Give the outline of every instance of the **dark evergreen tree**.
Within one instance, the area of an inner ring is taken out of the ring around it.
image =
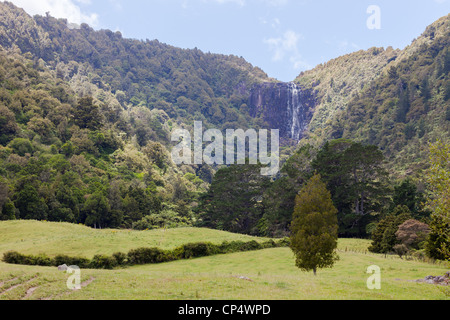
[[[200,206],[201,222],[202,226],[238,233],[251,234],[258,235],[258,230],[257,226],[262,216],[263,212],[261,203],[264,192],[270,184],[269,178],[261,175],[261,165],[232,165],[222,169],[217,172],[207,193],[202,197]]]
[[[398,206],[407,206],[414,217],[418,219],[429,217],[430,214],[431,213],[424,209],[425,197],[423,193],[418,191],[417,187],[411,179],[406,179],[400,184],[394,187],[393,202],[392,209]]]
[[[263,198],[264,214],[265,221],[267,222],[269,235],[278,237],[289,235],[289,227],[292,220],[292,215],[294,211],[295,199],[301,187],[313,174],[311,166],[311,162],[317,153],[316,149],[309,145],[302,147],[292,156],[286,161],[281,170],[281,177],[272,183],[265,193]]]
[[[110,219],[110,213],[111,209],[106,197],[105,196],[102,191],[99,190],[89,196],[84,205],[83,210],[86,217],[85,224],[92,227],[97,228],[103,228],[108,227]]]
[[[93,97],[84,97],[79,99],[78,103],[76,107],[73,111],[73,120],[76,125],[83,129],[98,130],[101,126],[101,115],[98,106],[94,104]]]
[[[429,226],[431,231],[428,238],[426,242],[425,249],[428,256],[434,259],[441,260],[446,260],[450,259],[450,225],[444,221],[442,217],[438,216],[434,216]]]
[[[355,236],[362,237],[366,236],[366,227],[372,218],[369,213],[381,211],[383,207],[387,204],[389,192],[388,183],[388,176],[386,171],[383,166],[384,157],[381,151],[375,146],[370,145],[366,146],[359,143],[355,143],[349,140],[341,139],[326,143],[312,163],[312,167],[321,175],[332,195],[333,201],[339,212],[340,235],[345,236]]]
[[[19,210],[20,215],[20,219],[31,220],[46,220],[48,216],[48,207],[43,198],[39,194],[35,187],[29,183],[25,183],[20,190],[16,195],[15,203],[15,207]]]
[[[310,179],[297,196],[291,229],[290,246],[296,258],[296,265],[301,269],[307,271],[313,271],[316,276],[317,269],[332,267],[338,258],[336,252],[338,241],[338,231],[337,210],[333,204],[330,193],[321,179],[320,175],[315,175]]]
[[[397,238],[396,233],[400,225],[406,221],[412,219],[411,213],[407,206],[399,206],[394,209],[394,211],[379,221],[375,230],[372,235],[372,243],[368,250],[374,253],[388,253],[393,251],[395,245],[400,244],[400,242]]]
[[[8,220],[15,220],[16,218],[16,209],[13,202],[8,198],[3,205],[2,209],[0,212],[0,221],[3,220],[3,221]]]

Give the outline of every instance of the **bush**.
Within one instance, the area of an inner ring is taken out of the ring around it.
[[[427,256],[425,248],[421,250],[412,250],[410,251],[410,255],[414,258],[423,261],[427,261],[427,259],[430,260]]]
[[[289,247],[291,242],[290,243],[290,238],[284,238],[280,240],[279,239],[278,246],[279,247]]]
[[[213,255],[219,253],[220,253],[220,251],[219,247],[214,245],[210,243],[189,243],[191,244],[186,244],[182,246],[182,251],[181,258],[184,259],[188,259],[207,256]]]
[[[398,244],[393,247],[394,252],[402,259],[404,255],[408,254],[409,250],[407,246],[404,244]]]
[[[252,241],[244,243],[244,244],[241,249],[241,251],[252,251],[259,250],[263,249],[263,246],[261,244],[254,240],[252,240]]]
[[[136,265],[145,264],[149,264],[160,263],[170,261],[170,254],[168,254],[164,251],[158,248],[141,248],[135,249],[130,251],[127,256],[129,264],[138,264]]]
[[[11,264],[24,264],[25,259],[24,258],[25,256],[15,251],[10,251],[3,254],[3,262]]]
[[[262,247],[265,249],[272,248],[274,248],[278,246],[276,242],[272,239],[262,243]]]
[[[113,254],[113,257],[116,261],[117,265],[121,265],[120,266],[128,264],[127,263],[127,255],[123,253],[119,252]]]
[[[80,268],[89,268],[90,266],[90,260],[86,258],[78,257],[71,257],[64,255],[58,255],[53,258],[53,265],[55,266],[59,266],[65,264],[68,266],[77,266]]]
[[[52,259],[51,259],[45,255],[42,254],[37,256],[29,255],[24,255],[14,251],[10,251],[5,253],[3,257],[3,261],[6,263],[15,264],[27,265],[50,266],[52,265]]]
[[[232,242],[224,241],[219,247],[220,252],[224,254],[226,253],[230,253],[242,251],[242,247],[244,246],[244,242],[242,241],[230,241]]]
[[[110,257],[105,255],[95,255],[91,261],[90,263],[90,267],[94,269],[112,269],[118,265],[117,261],[114,257]]]
[[[249,251],[286,246],[290,245],[288,239],[282,239],[277,242],[270,240],[263,243],[259,243],[254,240],[248,242],[238,241],[224,242],[220,245],[216,245],[208,242],[192,243],[186,244],[172,250],[164,250],[157,248],[141,248],[130,250],[127,254],[119,252],[115,253],[111,256],[103,255],[95,255],[92,260],[80,257],[70,257],[66,255],[57,255],[52,259],[44,255],[32,256],[34,255],[24,255],[14,251],[4,252],[3,259],[4,263],[27,265],[52,266],[59,266],[65,264],[69,266],[77,266],[81,268],[106,269],[112,269],[118,266],[151,264],[160,263],[184,259],[188,259],[228,253]]]
[[[33,257],[34,262],[33,265],[42,266],[52,266],[53,264],[53,263],[52,259],[47,256],[43,254]]]

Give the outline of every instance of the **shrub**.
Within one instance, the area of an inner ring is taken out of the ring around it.
[[[130,264],[149,264],[165,262],[169,261],[169,255],[164,251],[158,248],[140,248],[138,249],[134,249],[129,252],[127,256]]]
[[[182,246],[182,253],[181,255],[182,259],[187,259],[201,257],[208,256],[219,253],[220,252],[220,248],[210,243],[206,243],[200,242],[202,243],[194,243],[186,244]]]
[[[278,246],[276,242],[273,240],[271,239],[267,241],[262,243],[262,247],[265,249],[272,248],[274,248]]]
[[[220,252],[223,253],[230,253],[242,251],[242,247],[244,246],[244,242],[242,241],[235,241],[227,242],[229,241],[224,241],[219,247]]]
[[[258,242],[254,240],[252,240],[252,241],[244,243],[244,244],[241,251],[250,251],[259,250],[263,249],[263,246]]]
[[[90,267],[94,269],[112,269],[118,265],[117,260],[113,257],[108,256],[104,255],[95,255],[91,261],[90,263]]]
[[[53,263],[52,259],[47,256],[43,254],[37,256],[35,256],[33,260],[34,264],[32,265],[43,266],[52,266],[53,264]]]
[[[401,258],[409,252],[409,251],[408,247],[404,244],[398,244],[393,247],[394,252]]]
[[[37,256],[29,255],[24,255],[14,251],[10,251],[5,253],[3,257],[3,261],[6,263],[15,264],[27,265],[50,266],[52,265],[52,259],[51,259],[45,255],[42,254]]]
[[[25,260],[23,255],[15,251],[10,251],[3,254],[3,262],[11,264],[23,264],[23,263]]]
[[[398,230],[395,235],[400,242],[409,248],[417,249],[421,249],[428,236],[430,229],[428,225],[419,221],[412,219],[405,222],[399,226]]]
[[[281,247],[289,247],[291,242],[290,243],[290,238],[284,238],[278,241],[278,246]]]
[[[77,266],[80,268],[89,268],[90,266],[90,260],[86,258],[78,257],[70,257],[66,255],[58,255],[53,258],[53,265],[55,266],[59,266],[65,264],[68,266]]]
[[[117,265],[121,265],[120,266],[127,264],[127,255],[124,253],[118,252],[113,254],[113,257],[116,261]]]
[[[171,250],[164,250],[157,248],[141,248],[130,250],[127,254],[119,252],[114,253],[112,256],[102,255],[95,255],[92,260],[80,257],[70,257],[66,255],[57,255],[53,259],[42,254],[37,256],[29,255],[24,255],[14,251],[4,252],[3,259],[4,262],[12,264],[50,266],[59,266],[65,264],[69,266],[77,266],[81,268],[106,269],[112,269],[117,266],[150,264],[168,262],[183,259],[188,259],[228,253],[248,251],[285,246],[288,246],[288,239],[282,239],[277,242],[270,240],[263,243],[259,243],[254,240],[248,242],[238,241],[224,242],[220,245],[216,245],[208,242],[192,243],[186,244]]]

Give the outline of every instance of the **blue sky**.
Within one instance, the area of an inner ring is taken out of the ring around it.
[[[232,54],[243,57],[252,64],[261,68],[271,77],[284,81],[292,81],[303,71],[344,54],[372,47],[385,47],[403,48],[422,33],[427,26],[439,18],[450,13],[450,0],[343,0],[337,1],[325,0],[144,0],[9,0],[32,14],[43,14],[48,11],[53,16],[66,18],[75,23],[87,22],[96,29],[108,29],[121,32],[127,38],[157,40],[171,45],[183,48],[197,48],[205,52]],[[367,24],[368,19],[374,17],[380,22],[380,28],[370,29]],[[373,16],[374,12],[367,9],[374,4],[379,10],[379,15]]]

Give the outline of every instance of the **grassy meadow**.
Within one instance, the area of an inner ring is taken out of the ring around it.
[[[316,277],[311,273],[303,272],[296,268],[293,255],[289,248],[279,248],[177,261],[161,264],[147,265],[111,270],[81,270],[82,289],[77,291],[67,290],[66,283],[69,275],[52,267],[23,266],[0,263],[0,300],[35,300],[39,299],[64,300],[178,300],[220,299],[227,300],[420,300],[438,300],[449,299],[448,290],[442,287],[414,281],[429,275],[442,275],[449,270],[448,265],[428,263],[401,259],[397,257],[372,254],[367,251],[370,241],[353,239],[340,239],[338,251],[340,258],[333,269],[320,269]],[[77,225],[30,221],[0,222],[0,255],[9,250],[14,250],[26,254],[44,253],[50,256],[58,254],[79,255],[90,258],[96,254],[111,254],[118,251],[124,252],[139,247],[175,248],[183,243],[205,241],[220,243],[226,240],[268,240],[213,230],[190,228],[145,231],[111,230],[95,230]],[[377,265],[381,268],[382,290],[369,290],[365,284],[369,276],[366,271],[370,265]]]

